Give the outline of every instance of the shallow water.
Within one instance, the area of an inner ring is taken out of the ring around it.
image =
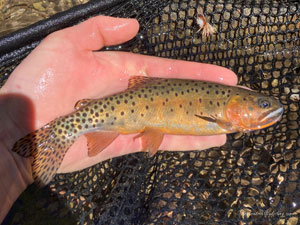
[[[0,37],[4,35],[20,29],[27,26],[39,21],[47,18],[54,14],[59,12],[64,11],[76,5],[87,3],[90,0],[0,0]]]

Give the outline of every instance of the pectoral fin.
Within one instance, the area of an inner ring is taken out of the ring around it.
[[[146,128],[143,132],[134,137],[134,139],[138,138],[140,137],[142,141],[142,151],[147,152],[148,152],[150,156],[153,156],[158,151],[159,147],[160,146],[163,139],[164,134],[160,131],[158,129]]]
[[[231,123],[230,122],[219,119],[213,116],[208,116],[210,117],[204,116],[202,116],[195,114],[196,117],[200,118],[209,122],[215,123],[219,125],[222,128],[228,130],[233,130],[233,127]]]
[[[96,155],[106,148],[107,147],[118,137],[119,133],[115,132],[106,131],[102,131],[100,132],[94,132],[85,134],[86,138],[87,138],[88,152],[88,156],[91,157]]]

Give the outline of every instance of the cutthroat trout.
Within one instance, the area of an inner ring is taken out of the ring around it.
[[[142,139],[142,149],[152,155],[156,153],[163,139],[164,134],[195,135],[211,135],[231,133],[240,131],[245,132],[264,128],[270,126],[280,119],[283,113],[283,108],[279,101],[273,98],[244,88],[194,80],[154,78],[137,76],[129,80],[128,89],[120,93],[98,99],[87,99],[79,100],[75,105],[75,111],[67,115],[58,118],[50,122],[43,127],[27,135],[15,143],[13,150],[25,157],[34,156],[32,168],[35,181],[42,185],[48,184],[57,171],[67,151],[80,135],[85,135],[87,139],[89,156],[94,156],[111,144],[120,134],[127,134],[138,133],[137,137]]]

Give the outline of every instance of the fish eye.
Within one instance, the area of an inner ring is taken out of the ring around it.
[[[261,98],[258,102],[258,106],[263,109],[269,108],[271,105],[271,104],[268,100],[262,99]]]

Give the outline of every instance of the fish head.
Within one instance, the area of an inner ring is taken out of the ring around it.
[[[272,97],[261,94],[253,91],[247,90],[242,90],[241,93],[238,93],[232,96],[229,100],[226,107],[226,116],[228,120],[232,123],[233,127],[240,131],[246,132],[249,131],[261,129],[268,127],[272,125],[282,118],[283,111],[283,107],[281,103],[276,99]]]

